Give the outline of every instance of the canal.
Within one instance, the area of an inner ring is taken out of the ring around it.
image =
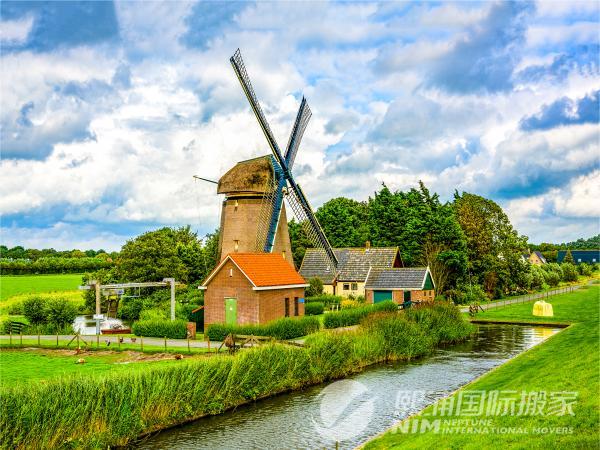
[[[478,331],[469,341],[438,350],[432,355],[417,361],[377,365],[347,379],[329,383],[259,401],[216,416],[207,417],[154,435],[134,444],[137,449],[313,449],[334,448],[337,440],[341,449],[354,448],[387,429],[403,418],[413,414],[481,375],[556,333],[560,329],[531,326],[485,324],[478,326]]]

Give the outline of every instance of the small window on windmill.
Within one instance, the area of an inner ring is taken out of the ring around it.
[[[234,251],[237,252],[239,247],[239,240],[234,240]]]
[[[233,275],[233,270],[231,267],[229,271],[229,276],[232,277]]]
[[[282,254],[283,258],[286,259],[286,251],[284,250],[283,249]]]

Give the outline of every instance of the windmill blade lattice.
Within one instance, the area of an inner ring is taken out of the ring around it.
[[[299,146],[301,140],[305,130],[312,115],[312,113],[305,98],[303,96],[301,103],[288,143],[285,155],[285,160],[290,171],[293,165]]]
[[[257,247],[264,242],[264,251],[272,251],[279,220],[284,190],[288,191],[287,199],[296,217],[303,225],[308,238],[316,247],[324,250],[323,254],[334,273],[337,268],[337,259],[301,188],[297,185],[290,170],[296,156],[302,136],[311,116],[311,111],[303,97],[288,144],[284,158],[261,108],[251,83],[242,58],[239,48],[230,60],[234,70],[273,153],[273,164],[277,186],[264,195],[262,210],[271,211],[266,234],[264,230],[268,214],[259,219],[257,238]]]

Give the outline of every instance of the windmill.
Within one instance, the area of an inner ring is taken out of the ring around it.
[[[239,48],[230,59],[231,63],[272,152],[270,156],[273,176],[269,177],[262,191],[263,195],[257,221],[257,227],[255,247],[256,251],[273,252],[278,232],[284,225],[287,229],[287,223],[281,224],[283,203],[285,197],[298,221],[302,224],[309,240],[318,248],[322,249],[322,255],[327,261],[333,274],[336,270],[338,261],[329,242],[312,210],[308,201],[300,186],[296,182],[291,171],[302,137],[312,113],[304,97],[302,99],[284,155],[272,132],[261,108],[247,72]]]

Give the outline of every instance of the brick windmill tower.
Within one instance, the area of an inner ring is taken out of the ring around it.
[[[331,271],[335,272],[337,265],[337,259],[302,190],[293,177],[291,170],[304,132],[312,113],[303,97],[285,152],[281,152],[257,99],[238,48],[230,61],[269,145],[272,154],[240,162],[222,176],[218,182],[217,193],[225,195],[221,211],[220,255],[221,261],[230,253],[280,252],[293,266],[293,259],[287,223],[287,217],[284,201],[285,197],[297,220],[301,223],[308,238],[315,246],[321,249],[319,253],[326,261]]]
[[[270,249],[265,251],[267,229],[271,220],[270,214],[271,198],[276,187],[276,174],[271,155],[266,155],[253,159],[239,162],[219,179],[217,193],[225,195],[221,212],[219,250],[221,260],[229,253],[244,253],[268,251],[280,253],[287,259],[291,261],[292,255],[285,205],[281,205],[278,216],[274,218],[274,232],[269,243]]]

